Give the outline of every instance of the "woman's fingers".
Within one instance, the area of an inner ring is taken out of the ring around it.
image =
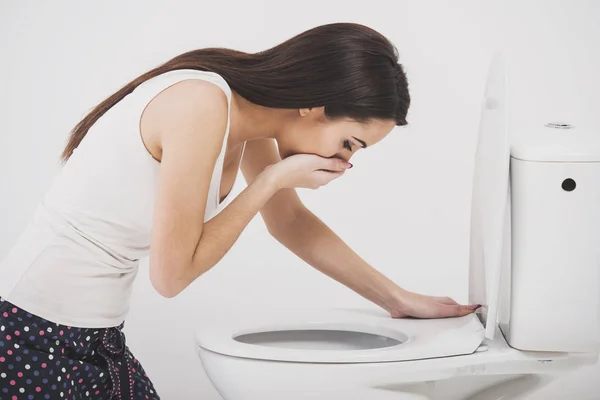
[[[351,164],[348,162],[339,158],[320,158],[317,168],[320,170],[333,171],[344,171],[349,168]]]
[[[440,313],[440,317],[458,317],[467,315],[472,313],[480,307],[479,305],[463,305],[457,304],[451,305],[445,304],[441,304],[437,311]]]
[[[451,298],[447,297],[434,297],[434,299],[443,304],[452,305],[458,305],[458,303]]]

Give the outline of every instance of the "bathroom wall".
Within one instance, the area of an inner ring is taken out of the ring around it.
[[[512,81],[515,95],[512,120],[557,118],[600,127],[600,78],[593,72],[600,70],[600,4],[593,1],[515,1],[501,2],[392,1],[372,0],[368,2],[324,1],[281,2],[256,0],[251,2],[181,1],[119,1],[85,2],[64,0],[60,2],[0,1],[0,258],[8,252],[59,168],[57,159],[69,131],[90,108],[132,78],[183,51],[206,46],[224,46],[253,52],[264,49],[316,25],[336,21],[360,22],[378,29],[396,44],[408,74],[413,100],[407,127],[397,129],[379,145],[359,153],[353,160],[355,167],[341,179],[318,191],[299,191],[303,201],[365,259],[407,289],[429,294],[448,295],[464,303],[467,293],[468,237],[473,154],[488,63],[495,48],[504,45],[519,74]],[[221,399],[206,377],[194,350],[194,331],[205,328],[204,317],[219,314],[227,320],[229,311],[255,313],[273,305],[292,310],[299,307],[372,307],[366,300],[309,267],[272,239],[258,216],[253,220],[232,251],[216,266],[175,299],[165,300],[153,292],[147,276],[147,261],[142,262],[126,327],[128,342],[165,399]],[[530,399],[598,399],[600,365],[580,370]],[[236,191],[244,187],[240,179]]]

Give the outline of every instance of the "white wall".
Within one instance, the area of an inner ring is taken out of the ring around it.
[[[561,101],[582,105],[564,118],[600,125],[600,80],[594,72],[600,70],[600,26],[600,4],[592,1],[503,2],[501,6],[476,1],[448,2],[371,1],[354,5],[347,1],[276,2],[156,1],[118,1],[0,2],[0,242],[0,257],[7,253],[58,169],[57,159],[69,131],[88,109],[137,75],[183,51],[208,46],[222,46],[257,52],[314,25],[337,21],[361,22],[379,30],[397,44],[409,77],[413,101],[409,116],[410,126],[393,132],[383,143],[355,157],[355,166],[344,178],[317,192],[301,191],[304,202],[368,261],[406,288],[430,294],[449,295],[464,303],[467,295],[468,234],[473,153],[487,66],[495,45],[505,44],[527,74],[518,79],[515,118],[531,115],[546,117],[539,101],[548,101],[557,86],[569,95],[548,106],[556,108]],[[370,306],[364,299],[307,266],[269,237],[260,219],[254,220],[224,260],[173,301],[162,299],[151,290],[145,261],[135,288],[131,314],[126,326],[128,342],[165,399],[218,399],[194,352],[193,331],[203,327],[202,316],[230,309],[252,313],[272,304],[290,307]],[[584,369],[531,399],[598,399],[600,366]],[[552,87],[540,78],[540,55],[555,56],[563,74],[553,77]]]

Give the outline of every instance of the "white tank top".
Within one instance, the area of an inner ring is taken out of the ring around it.
[[[216,73],[185,69],[172,71],[147,80],[103,115],[92,127],[64,166],[43,198],[25,230],[0,266],[0,296],[27,311],[53,322],[69,326],[96,328],[117,326],[123,321],[128,310],[133,281],[137,275],[139,260],[149,255],[153,211],[160,163],[154,159],[144,146],[139,129],[141,115],[147,104],[160,92],[178,82],[190,79],[199,79],[211,82],[222,88],[228,99],[228,109],[231,110],[231,90],[225,80]],[[218,214],[228,201],[219,202],[221,176],[230,124],[229,111],[227,125],[221,151],[213,171],[204,220],[208,220]]]

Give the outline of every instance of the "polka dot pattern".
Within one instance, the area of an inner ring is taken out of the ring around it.
[[[50,322],[25,311],[7,301],[0,298],[0,400],[27,399],[75,400],[86,399],[109,399],[122,400],[131,399],[158,400],[159,396],[138,360],[133,356],[125,342],[125,336],[122,331],[123,326],[99,329],[69,327]]]

